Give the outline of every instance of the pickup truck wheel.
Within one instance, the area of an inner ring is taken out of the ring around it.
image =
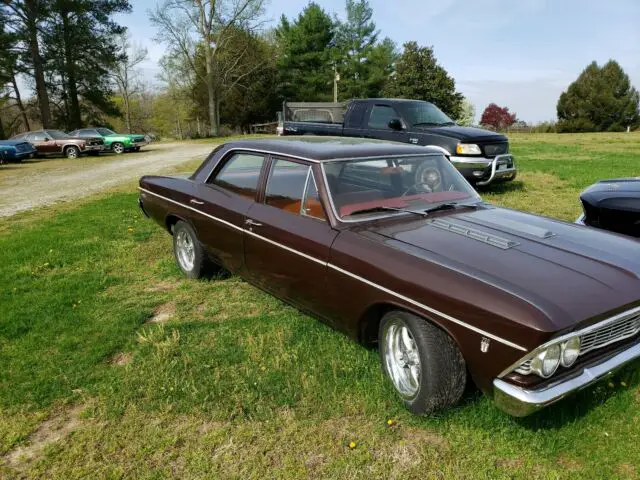
[[[412,314],[401,311],[391,311],[382,318],[379,331],[379,348],[383,370],[390,379],[396,391],[410,411],[416,414],[426,414],[453,405],[458,402],[464,391],[466,383],[466,365],[461,353],[452,338],[443,330]]]
[[[119,142],[114,142],[112,145],[112,151],[117,154],[121,154],[124,153],[125,149],[124,144],[123,144]]]
[[[69,146],[65,148],[64,153],[67,159],[76,159],[79,155],[79,150],[77,147],[73,146]]]
[[[196,279],[208,276],[212,270],[210,262],[192,227],[187,223],[182,221],[178,221],[173,228],[173,240],[174,252],[178,266],[188,278]]]

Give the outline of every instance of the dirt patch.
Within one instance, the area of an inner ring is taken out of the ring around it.
[[[109,361],[110,364],[118,366],[124,366],[132,362],[133,356],[132,352],[117,352]]]
[[[629,478],[638,478],[638,475],[636,469],[633,465],[627,463],[623,463],[618,466],[618,472],[622,475]]]
[[[75,406],[56,413],[52,415],[38,426],[38,427],[30,436],[26,445],[20,446],[9,452],[5,456],[6,461],[10,466],[17,467],[31,462],[39,457],[47,446],[66,437],[80,426],[80,415],[84,408],[83,406]]]
[[[174,302],[169,302],[159,306],[155,309],[153,315],[146,323],[154,323],[158,324],[165,323],[169,320],[174,316],[176,311],[176,307]]]

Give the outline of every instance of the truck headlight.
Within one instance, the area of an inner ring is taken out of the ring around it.
[[[482,153],[480,147],[476,144],[465,144],[461,143],[456,146],[456,153],[460,155],[479,155]]]

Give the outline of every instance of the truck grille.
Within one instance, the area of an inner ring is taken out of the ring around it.
[[[487,157],[493,157],[497,155],[507,154],[509,150],[509,146],[506,142],[504,143],[488,144],[483,146],[484,152]]]

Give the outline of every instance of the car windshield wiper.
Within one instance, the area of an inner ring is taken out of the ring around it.
[[[471,204],[466,203],[450,202],[442,203],[433,207],[428,208],[424,210],[425,215],[430,213],[443,210],[461,208],[478,208],[478,204],[471,203]]]
[[[427,212],[408,209],[397,208],[388,206],[377,206],[374,207],[356,210],[350,213],[349,216],[353,215],[371,213],[389,211],[393,211],[410,213],[424,217],[428,215]]]

